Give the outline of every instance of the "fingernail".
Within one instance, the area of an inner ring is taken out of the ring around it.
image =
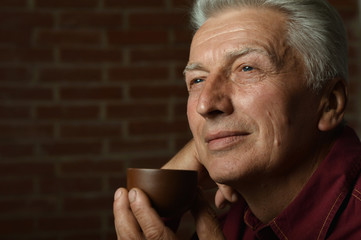
[[[232,198],[232,202],[236,202],[238,199],[238,198],[237,194],[233,193],[231,197]]]
[[[137,193],[136,190],[132,189],[129,193],[128,195],[129,199],[130,202],[134,202],[136,198]]]
[[[120,198],[122,194],[122,190],[120,189],[119,189],[115,192],[114,199],[115,200],[116,200]]]

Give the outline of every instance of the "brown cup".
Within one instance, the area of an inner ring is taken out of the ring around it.
[[[190,208],[196,196],[197,186],[197,171],[185,170],[154,169],[129,168],[127,171],[127,189],[129,190],[136,187],[144,191],[149,197],[153,207],[154,207],[161,217],[175,217],[180,216]]]

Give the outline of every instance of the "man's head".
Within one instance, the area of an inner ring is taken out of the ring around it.
[[[306,69],[307,79],[308,83],[313,89],[318,90],[331,78],[338,77],[348,80],[347,44],[346,33],[342,20],[336,10],[325,0],[228,0],[197,0],[194,5],[192,13],[192,23],[196,31],[209,18],[227,9],[239,9],[247,7],[264,8],[271,8],[284,13],[286,17],[287,39],[288,44],[299,52],[302,56]]]
[[[296,29],[301,28],[293,22],[290,23],[289,13],[274,6],[270,7],[259,5],[260,1],[247,1],[259,4],[233,7],[226,5],[220,10],[218,6],[207,15],[193,38],[188,65],[185,70],[186,81],[189,92],[188,107],[187,112],[190,125],[201,161],[215,181],[237,187],[238,180],[269,179],[276,176],[283,176],[287,180],[289,175],[296,175],[306,171],[315,166],[326,147],[320,145],[324,139],[320,132],[333,129],[342,121],[346,98],[342,74],[338,72],[332,75],[322,87],[312,84],[319,91],[314,91],[307,82],[310,77],[309,66],[314,70],[317,66],[305,64],[305,58],[310,57],[292,44],[294,40],[290,36],[290,24]],[[207,1],[199,1],[195,8],[204,5]],[[325,74],[315,75],[319,77],[332,72],[325,70]],[[309,29],[320,27],[315,23]],[[324,67],[329,67],[328,59]],[[218,3],[223,1],[209,1]]]

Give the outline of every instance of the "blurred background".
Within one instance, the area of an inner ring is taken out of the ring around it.
[[[192,34],[188,26],[188,10],[192,1],[184,0],[0,0],[0,239],[15,240],[25,239],[29,240],[116,239],[113,223],[112,205],[114,191],[121,186],[125,186],[125,171],[127,167],[159,167],[165,162],[190,139],[186,116],[186,104],[187,92],[183,80],[182,71],[186,63]],[[350,100],[346,118],[350,125],[356,128],[361,136],[361,33],[358,0],[331,0],[332,4],[339,10],[347,26],[350,43]]]

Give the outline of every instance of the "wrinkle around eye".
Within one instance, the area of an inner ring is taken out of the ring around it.
[[[203,84],[202,83],[206,80],[204,78],[200,77],[195,77],[194,79],[190,78],[188,81],[186,78],[186,83],[188,91],[189,92],[193,91],[201,87],[199,86]]]
[[[245,71],[244,71],[242,67],[242,71],[237,72],[233,72],[230,77],[231,81],[232,81],[237,84],[249,84],[258,82],[263,80],[264,78],[265,80],[265,74],[260,72],[253,68],[249,70]]]

